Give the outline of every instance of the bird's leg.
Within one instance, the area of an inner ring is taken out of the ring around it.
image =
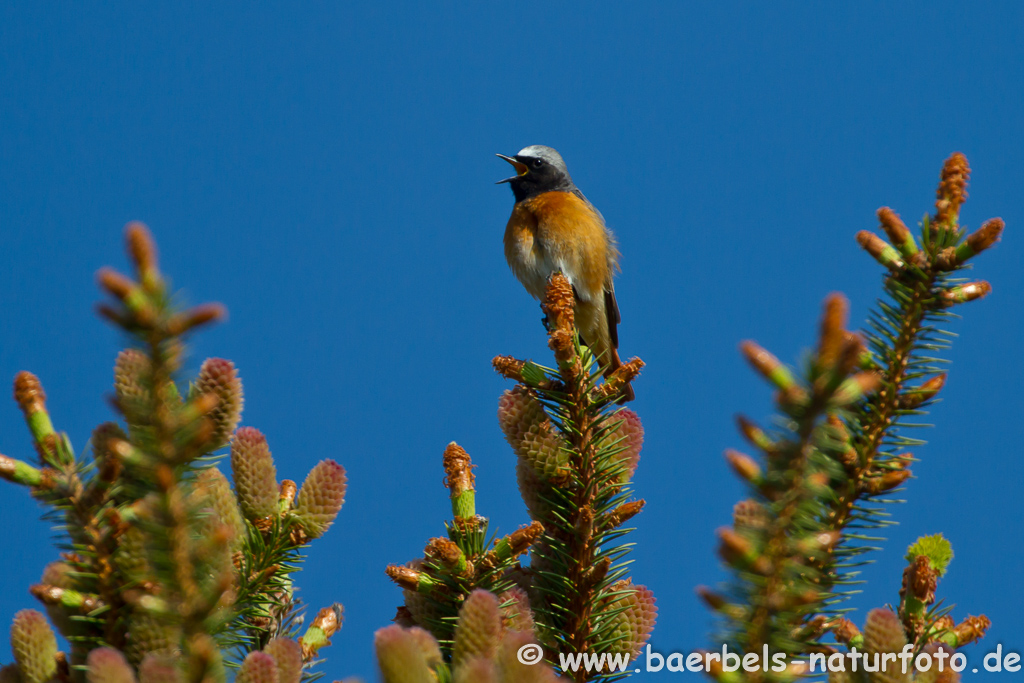
[[[550,333],[550,321],[548,316],[545,311],[543,301],[540,305],[543,313],[545,313],[541,320],[541,321],[544,326],[546,332]]]

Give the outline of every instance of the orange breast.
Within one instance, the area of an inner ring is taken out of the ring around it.
[[[581,295],[588,300],[602,296],[606,284],[610,284],[609,237],[602,218],[588,203],[576,195],[568,192],[553,191],[537,195],[521,202],[521,206],[536,219],[535,238],[552,263],[557,264],[573,281]]]

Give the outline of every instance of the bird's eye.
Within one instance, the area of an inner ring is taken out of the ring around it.
[[[532,164],[534,168],[539,168],[544,164],[543,160],[538,158],[533,160]]]

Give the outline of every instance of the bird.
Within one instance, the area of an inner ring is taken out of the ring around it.
[[[620,256],[615,238],[601,214],[576,186],[561,155],[552,147],[531,144],[512,156],[496,154],[514,167],[516,175],[499,181],[510,185],[515,201],[504,235],[504,252],[512,272],[533,297],[543,302],[548,279],[556,272],[561,272],[573,286],[575,297],[575,321],[583,342],[594,354],[607,377],[622,365],[618,352],[618,328],[621,318],[615,295],[613,276],[618,269]],[[626,384],[624,400],[633,400],[633,389]]]

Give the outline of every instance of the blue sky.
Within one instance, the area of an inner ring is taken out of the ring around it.
[[[80,448],[95,425],[110,418],[111,364],[123,340],[94,317],[94,271],[106,263],[125,268],[121,227],[131,219],[148,222],[160,243],[163,267],[190,302],[222,301],[230,321],[195,339],[192,368],[208,356],[227,357],[240,367],[247,394],[244,422],[267,434],[282,477],[300,479],[320,458],[335,458],[349,470],[349,494],[336,526],[311,548],[300,593],[315,608],[337,599],[346,605],[346,624],[328,651],[327,675],[376,678],[371,634],[389,623],[402,596],[383,574],[384,565],[416,558],[450,513],[439,458],[449,440],[465,446],[478,466],[478,509],[507,532],[528,519],[515,487],[514,458],[495,421],[498,395],[510,385],[489,368],[494,354],[548,359],[537,307],[507,269],[500,244],[512,193],[494,183],[508,168],[492,155],[539,143],[554,146],[620,239],[623,271],[617,282],[622,353],[649,363],[634,387],[647,436],[635,488],[649,504],[637,521],[634,577],[654,590],[661,610],[652,645],[661,652],[709,646],[710,618],[692,588],[721,580],[713,533],[743,493],[720,454],[742,443],[732,427],[735,413],[767,418],[771,392],[741,361],[736,343],[752,337],[790,363],[813,343],[821,301],[832,290],[849,295],[856,324],[880,292],[881,269],[856,246],[854,233],[875,227],[874,209],[889,204],[910,223],[931,209],[941,163],[953,150],[966,153],[974,170],[964,224],[1002,215],[1008,226],[1002,244],[977,260],[976,275],[993,283],[993,295],[962,309],[950,378],[897,519],[854,605],[859,623],[867,609],[897,600],[904,548],[918,535],[943,531],[957,554],[939,590],[960,617],[985,612],[995,623],[981,647],[967,650],[973,666],[992,648],[1023,651],[1021,564],[1023,467],[1020,444],[1024,280],[1020,254],[1024,95],[1023,7],[1016,3],[519,3],[507,4],[354,3],[171,5],[111,3],[104,7],[5,3],[0,10],[0,379],[27,368],[42,377],[55,421]],[[37,505],[10,484],[1,497],[4,572],[0,622],[35,602],[26,591],[54,555]],[[16,405],[0,403],[0,452],[28,458],[31,450]]]

